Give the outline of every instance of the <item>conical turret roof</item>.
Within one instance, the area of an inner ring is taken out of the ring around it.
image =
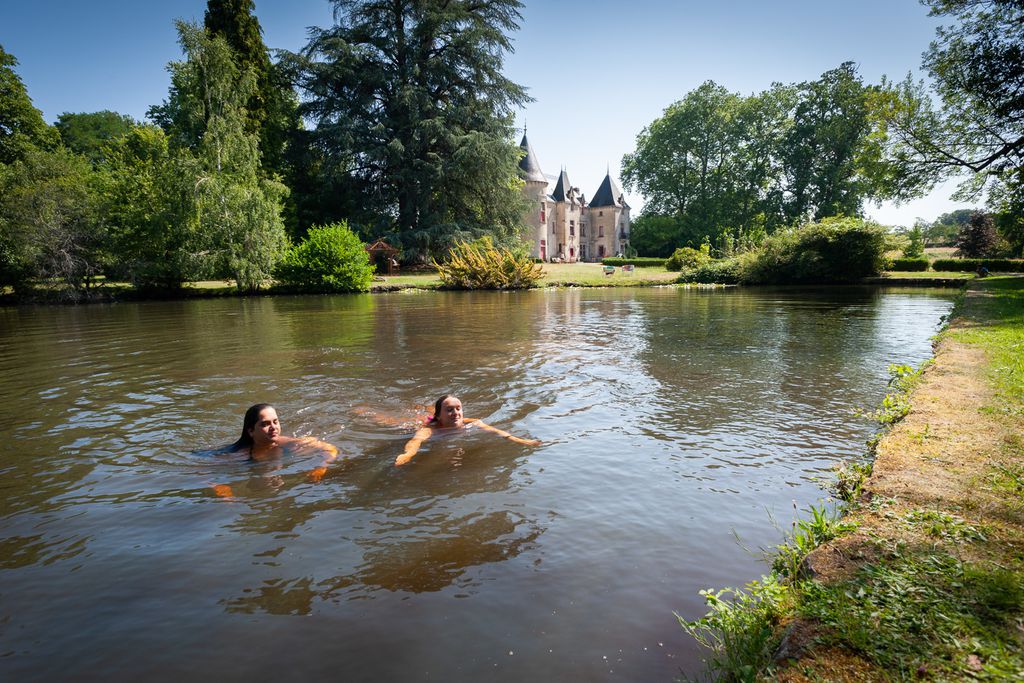
[[[519,162],[519,166],[523,179],[528,181],[548,183],[547,179],[542,172],[539,164],[525,133],[519,146],[526,152],[526,153]]]
[[[623,193],[621,189],[608,173],[589,203],[589,207],[600,207],[613,206],[621,208],[629,208],[624,199]]]
[[[562,170],[559,175],[554,189],[551,194],[552,198],[556,201],[563,202],[567,200],[571,187],[566,171]]]

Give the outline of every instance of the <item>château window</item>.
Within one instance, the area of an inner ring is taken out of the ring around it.
[[[604,229],[602,224],[600,227],[599,225],[599,230],[598,237],[604,237]]]
[[[571,235],[575,235],[575,225],[574,221],[570,220],[569,225],[569,234]]]

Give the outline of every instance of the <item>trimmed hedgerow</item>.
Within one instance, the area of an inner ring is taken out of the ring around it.
[[[893,259],[887,266],[887,270],[897,272],[920,272],[928,270],[930,263],[927,258],[902,257]]]
[[[601,264],[609,266],[620,266],[630,264],[639,267],[660,267],[665,265],[667,259],[652,257],[635,257],[631,258],[615,257],[602,258]]]
[[[938,259],[932,262],[932,270],[946,272],[974,272],[983,266],[991,272],[1024,272],[1024,259],[1005,259],[980,258],[976,259]]]

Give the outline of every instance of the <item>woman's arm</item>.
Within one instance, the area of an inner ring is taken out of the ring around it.
[[[427,440],[433,432],[432,428],[424,426],[418,429],[410,440],[406,444],[402,454],[397,457],[395,461],[395,466],[400,466],[407,463],[415,456],[423,442]]]
[[[293,440],[303,448],[309,448],[319,450],[324,453],[324,457],[321,466],[315,468],[306,475],[313,483],[319,482],[327,472],[327,466],[338,458],[339,452],[336,446],[309,436],[300,438]]]
[[[487,431],[497,434],[502,437],[519,444],[533,446],[541,445],[541,440],[525,439],[521,438],[487,424],[479,419],[470,418],[463,421],[468,424],[472,423]]]

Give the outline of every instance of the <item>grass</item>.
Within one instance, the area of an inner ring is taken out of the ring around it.
[[[952,333],[958,341],[982,348],[990,359],[990,379],[996,391],[992,408],[997,411],[1020,416],[1024,407],[1024,289],[1021,278],[1006,276],[994,276],[977,282],[985,295],[979,298],[975,305],[978,315],[985,319],[985,324],[964,327]]]
[[[909,271],[905,272],[899,271],[887,271],[882,273],[881,277],[886,278],[913,279],[951,279],[970,280],[976,277],[975,273],[955,272],[919,271]]]
[[[1021,434],[1024,395],[1024,278],[994,277],[971,284],[971,296],[962,298],[954,314],[958,323],[940,335],[951,342],[983,351],[987,362],[966,377],[986,372],[990,395],[964,409],[965,419],[1003,427],[971,457],[969,471],[961,473],[961,460],[980,445],[956,443],[957,430],[934,433],[926,424],[888,443],[920,454],[886,461],[887,468],[907,466],[912,488],[926,474],[913,467],[914,459],[937,451],[957,465],[942,473],[952,492],[945,496],[932,486],[915,505],[916,490],[886,497],[884,484],[865,480],[873,466],[854,465],[842,471],[834,488],[852,514],[844,520],[815,507],[778,550],[770,575],[739,590],[703,591],[710,610],[701,620],[681,621],[685,630],[711,650],[707,673],[722,680],[752,681],[778,677],[782,680],[1024,680],[1024,438]],[[894,367],[889,400],[876,415],[884,425],[900,421],[913,404],[904,400],[918,378],[909,368]],[[809,551],[828,538],[836,538],[821,559],[844,557],[835,570],[809,580],[801,570]],[[929,390],[964,400],[941,372],[929,375]],[[861,488],[880,488],[881,494],[861,500]],[[851,519],[859,525],[854,536],[843,536]],[[796,653],[793,661],[779,657],[779,652]],[[948,420],[962,415],[951,407]]]

